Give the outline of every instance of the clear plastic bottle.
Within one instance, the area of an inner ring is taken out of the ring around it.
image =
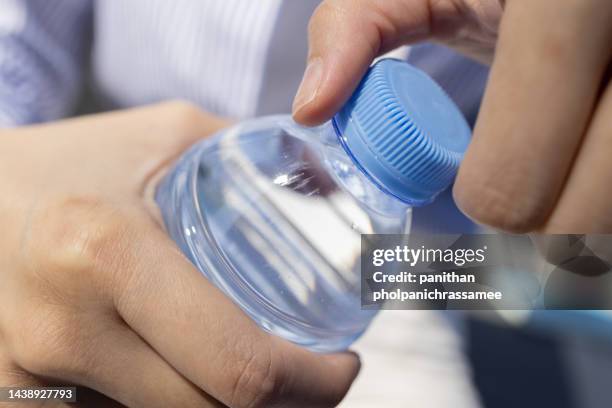
[[[410,227],[411,207],[428,203],[451,183],[469,139],[470,131],[459,111],[444,93],[428,76],[400,61],[383,59],[371,68],[350,100],[331,121],[319,127],[309,128],[298,125],[288,116],[269,116],[240,123],[194,145],[176,164],[159,186],[156,195],[168,232],[185,254],[209,280],[228,295],[264,329],[315,351],[344,350],[365,330],[376,312],[360,307],[360,268],[361,234],[407,233]]]

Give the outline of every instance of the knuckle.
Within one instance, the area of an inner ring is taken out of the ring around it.
[[[33,215],[25,248],[26,256],[34,270],[45,271],[51,271],[59,276],[63,274],[80,273],[101,269],[100,265],[109,262],[118,255],[119,244],[127,231],[127,220],[117,211],[102,200],[95,197],[67,197],[47,203]]]
[[[231,387],[231,406],[242,408],[256,408],[269,406],[275,398],[280,387],[280,379],[276,366],[273,362],[272,354],[269,348],[262,347],[257,349],[249,347],[249,351],[245,353],[240,363],[234,367],[231,377],[235,379]]]

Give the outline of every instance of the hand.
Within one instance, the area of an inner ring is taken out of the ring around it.
[[[182,255],[161,227],[152,192],[158,175],[190,145],[224,125],[221,120],[180,102],[0,132],[0,226],[0,385],[78,384],[89,387],[129,407],[198,407],[226,405],[233,407],[288,406],[332,406],[345,395],[360,366],[353,353],[315,354],[261,331],[245,314],[209,282]]]
[[[310,49],[305,77],[294,102],[294,118],[305,124],[316,124],[329,118],[347,100],[374,57],[400,45],[428,39],[446,43],[482,60],[493,59],[491,73],[473,138],[455,184],[454,193],[457,202],[464,212],[479,222],[512,232],[542,231],[559,233],[612,232],[612,159],[612,88],[609,69],[612,55],[612,2],[605,0],[505,0],[327,0],[318,7],[310,22]]]

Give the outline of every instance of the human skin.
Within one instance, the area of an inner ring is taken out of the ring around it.
[[[313,125],[329,119],[348,98],[375,57],[398,46],[425,40],[437,41],[455,48],[483,62],[491,62],[490,76],[472,139],[454,186],[454,197],[460,208],[475,221],[509,232],[582,233],[612,233],[612,86],[610,82],[610,66],[612,54],[612,2],[608,0],[421,0],[328,0],[319,5],[310,22],[308,67],[294,103],[294,117],[298,122]]]
[[[206,407],[333,406],[344,396],[359,369],[359,360],[353,353],[315,354],[262,331],[243,312],[209,282],[184,257],[165,232],[151,194],[162,172],[190,145],[225,125],[224,121],[187,104],[177,102],[62,121],[51,124],[0,131],[0,226],[0,385],[5,386],[41,386],[47,384],[77,384],[92,389],[128,407]]]

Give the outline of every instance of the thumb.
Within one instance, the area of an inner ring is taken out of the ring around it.
[[[281,358],[277,358],[281,363],[279,369],[280,374],[279,387],[281,391],[274,402],[279,406],[288,406],[293,401],[301,401],[300,407],[326,407],[338,405],[347,393],[360,370],[361,364],[358,355],[350,351],[330,354],[314,353],[279,338],[271,337],[273,348]]]
[[[309,52],[306,70],[293,104],[293,114],[296,121],[306,125],[313,125],[321,123],[330,118],[344,103],[351,95],[370,64],[375,57],[400,45],[425,39],[431,36],[432,9],[429,0],[390,0],[380,1],[358,0],[325,0],[315,11],[309,23]]]

